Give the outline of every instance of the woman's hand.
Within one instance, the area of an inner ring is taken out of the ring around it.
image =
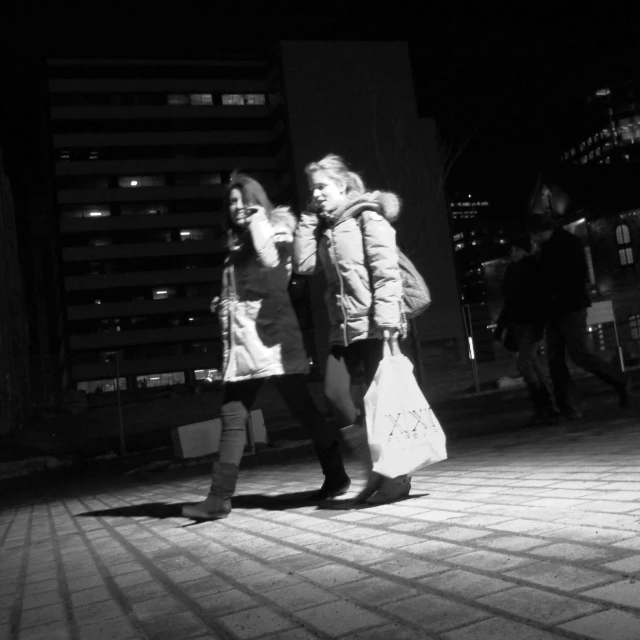
[[[246,225],[250,224],[252,219],[256,216],[260,217],[262,216],[266,217],[266,212],[265,208],[260,205],[253,205],[245,208],[244,211],[244,218]]]
[[[216,314],[219,306],[220,304],[220,296],[215,296],[212,300],[210,304],[210,309],[211,313]]]
[[[390,350],[392,355],[398,355],[401,353],[398,341],[400,333],[398,328],[387,328],[383,329],[383,339],[388,342]]]

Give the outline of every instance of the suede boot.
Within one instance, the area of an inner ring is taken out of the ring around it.
[[[214,462],[210,491],[206,499],[196,504],[186,505],[182,508],[182,516],[197,520],[216,520],[228,517],[231,511],[231,498],[235,491],[239,470],[239,466],[226,463]]]
[[[409,495],[411,488],[411,477],[404,475],[392,479],[384,477],[380,488],[370,497],[366,499],[367,503],[376,505],[389,503],[404,499]]]

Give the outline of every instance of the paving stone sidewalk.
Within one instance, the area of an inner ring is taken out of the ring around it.
[[[172,474],[149,479],[129,478],[110,483],[73,483],[52,491],[49,498],[18,502],[0,513],[0,639],[31,640],[235,639],[452,640],[549,640],[556,638],[611,640],[640,640],[640,428],[637,418],[612,418],[605,423],[587,422],[465,439],[451,443],[450,459],[414,475],[412,498],[395,504],[350,511],[326,510],[303,502],[300,494],[317,486],[320,477],[314,460],[243,471],[233,512],[227,520],[192,525],[178,516],[180,504],[200,498],[206,488],[207,477]],[[363,479],[356,464],[350,467],[359,488]]]

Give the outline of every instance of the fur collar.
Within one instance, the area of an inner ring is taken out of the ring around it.
[[[359,194],[354,197],[342,208],[330,214],[320,214],[327,222],[330,226],[334,226],[350,218],[356,217],[366,211],[373,211],[383,216],[386,220],[392,224],[396,222],[400,215],[401,205],[401,200],[397,195],[391,192],[379,191],[374,191],[363,194]]]

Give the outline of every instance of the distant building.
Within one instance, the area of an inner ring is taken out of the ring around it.
[[[518,227],[519,221],[511,219],[500,219],[487,200],[473,193],[455,194],[450,202],[451,224],[458,276],[460,287],[461,303],[473,305],[487,303],[487,284],[484,272],[484,265],[506,255],[509,238]]]
[[[22,269],[19,262],[18,242],[11,187],[5,171],[0,151],[0,434],[24,427],[31,411],[31,367],[29,349],[29,324],[26,310]]]
[[[576,164],[623,164],[640,162],[640,78],[628,82],[598,89],[586,99],[582,113],[578,113],[568,128],[571,132],[570,141],[561,153],[560,162]]]
[[[95,392],[114,389],[117,363],[123,388],[162,386],[217,379],[221,362],[219,325],[209,311],[210,298],[219,292],[224,249],[222,198],[232,170],[243,170],[261,180],[276,204],[290,204],[299,212],[308,199],[304,165],[328,153],[342,153],[372,188],[396,190],[404,201],[397,238],[429,281],[434,301],[429,311],[419,318],[419,344],[433,364],[462,358],[465,348],[447,209],[442,193],[442,166],[434,121],[418,117],[407,43],[285,42],[276,50],[260,55],[232,55],[214,60],[51,59],[31,80],[45,96],[31,104],[45,105],[39,162],[46,170],[31,179],[27,159],[35,155],[32,148],[14,174],[26,176],[24,193],[40,194],[40,201],[27,207],[31,238],[24,246],[32,280],[37,281],[38,326],[43,338],[51,333],[51,367],[42,373],[56,379],[58,386]],[[296,277],[290,290],[301,324],[310,358],[320,372],[327,352],[327,322],[320,279]],[[48,180],[52,190],[37,189]],[[400,125],[406,135],[396,135]]]

